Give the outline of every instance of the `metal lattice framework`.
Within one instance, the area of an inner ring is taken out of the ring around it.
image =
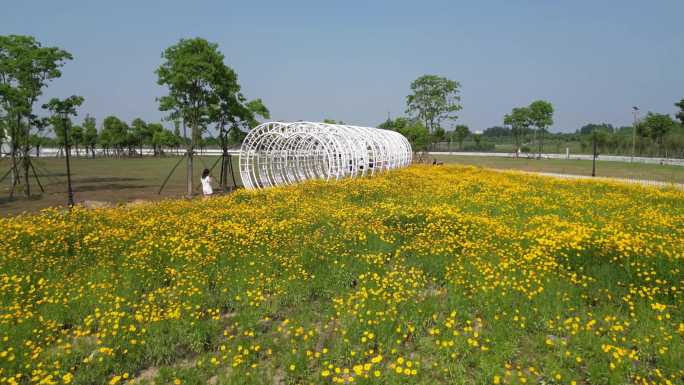
[[[409,142],[404,136],[396,132],[382,129],[336,124],[309,122],[267,122],[256,127],[249,132],[242,144],[239,157],[240,174],[245,188],[252,189],[296,183],[311,179],[321,179],[326,180],[369,175],[409,165],[412,160],[412,150]]]

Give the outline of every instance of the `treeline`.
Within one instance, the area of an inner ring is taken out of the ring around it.
[[[599,153],[615,155],[629,155],[633,153],[638,156],[684,157],[684,99],[674,105],[681,109],[676,115],[679,122],[673,119],[670,115],[649,112],[643,119],[636,120],[636,132],[633,125],[616,127],[608,123],[589,123],[571,133],[554,133],[543,130],[549,142],[554,143],[556,152],[574,144],[578,144],[582,152],[591,152],[595,139]],[[527,125],[518,125],[514,122],[513,127],[499,126],[490,127],[481,132],[482,140],[492,144],[492,149],[495,144],[514,144],[524,152],[532,152],[530,145],[535,142],[534,135],[534,130]],[[519,118],[521,113],[514,111],[513,115]]]
[[[174,123],[173,131],[166,129],[163,124],[136,119],[128,123],[114,116],[106,117],[98,131],[95,117],[87,116],[79,126],[72,121],[85,98],[75,95],[62,99],[53,98],[41,107],[49,116],[39,117],[35,105],[51,81],[60,77],[62,65],[73,58],[71,54],[57,47],[45,47],[32,36],[7,35],[0,37],[0,148],[9,154],[11,161],[10,170],[0,177],[0,182],[10,175],[11,186],[10,198],[18,186],[23,186],[26,197],[31,197],[30,170],[42,189],[31,160],[33,148],[38,155],[41,147],[56,146],[66,155],[66,168],[69,176],[69,161],[72,146],[77,155],[82,149],[86,155],[125,156],[142,155],[147,147],[155,155],[163,155],[166,149],[184,149],[183,154],[187,157],[188,195],[193,195],[193,154],[207,146],[219,146],[223,151],[219,182],[225,191],[230,159],[228,148],[231,144],[240,143],[250,128],[258,124],[257,118],[270,118],[269,111],[260,99],[249,100],[243,95],[234,70],[224,63],[224,57],[217,45],[201,38],[183,39],[162,51],[162,62],[156,70],[157,84],[166,87],[168,93],[158,99],[160,111],[165,113],[165,119]],[[206,137],[213,127],[218,137]],[[69,203],[74,204],[70,192]]]
[[[71,148],[71,155],[100,156],[141,156],[145,154],[157,156],[165,155],[168,150],[177,154],[190,143],[190,139],[181,134],[179,122],[174,122],[174,130],[167,129],[159,122],[146,122],[140,118],[134,119],[130,124],[115,116],[109,116],[104,119],[99,130],[95,118],[87,115],[81,124],[75,124],[68,122],[70,128],[66,130]],[[32,134],[31,147],[35,149],[36,156],[39,156],[41,147],[50,147],[59,149],[59,155],[63,154],[65,143],[65,132],[59,124],[55,124],[51,128],[53,136],[48,136],[41,132]],[[208,147],[220,147],[220,139],[212,136],[204,136],[197,139],[197,148],[202,150]],[[227,138],[228,145],[240,144],[245,134],[241,131],[231,131]]]
[[[463,108],[460,104],[460,84],[456,81],[433,75],[423,75],[411,84],[411,94],[406,97],[406,117],[389,118],[377,127],[397,131],[407,137],[415,151],[432,150],[493,151],[498,147],[505,148],[507,152],[543,154],[545,144],[548,150],[560,152],[568,148],[586,153],[624,155],[674,157],[684,157],[684,99],[674,104],[679,110],[675,115],[677,121],[667,114],[648,112],[642,120],[637,118],[638,110],[635,106],[635,124],[631,126],[615,127],[608,123],[588,124],[571,133],[549,132],[553,123],[554,107],[549,101],[537,100],[526,106],[516,107],[503,117],[501,126],[495,126],[473,132],[468,126],[455,123],[458,117],[455,113]],[[450,129],[445,129],[447,122],[451,123]]]

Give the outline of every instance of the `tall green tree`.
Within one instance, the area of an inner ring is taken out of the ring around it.
[[[116,156],[121,156],[124,148],[128,146],[129,134],[129,129],[127,124],[120,119],[114,116],[109,116],[104,119],[103,124],[102,136],[107,140],[107,145],[113,148]]]
[[[550,102],[542,100],[538,100],[531,103],[529,107],[529,115],[531,124],[536,127],[539,134],[538,136],[539,142],[539,153],[538,157],[540,158],[543,151],[544,135],[545,129],[553,124],[553,116],[554,110],[552,105]]]
[[[637,133],[645,137],[650,137],[656,144],[658,148],[658,154],[662,154],[663,139],[669,132],[675,130],[677,127],[677,123],[667,114],[660,114],[649,112],[642,122],[637,127]]]
[[[159,99],[159,110],[169,113],[169,118],[178,118],[182,120],[184,128],[187,124],[191,129],[190,142],[186,150],[187,160],[187,193],[190,197],[193,193],[193,154],[197,139],[201,136],[201,130],[206,127],[209,116],[209,107],[215,99],[215,85],[218,78],[225,73],[224,57],[219,51],[217,45],[201,38],[182,39],[177,43],[167,48],[162,54],[163,62],[156,71],[158,77],[157,84],[168,87],[168,94]]]
[[[83,104],[84,98],[80,96],[73,95],[61,100],[57,98],[53,98],[47,103],[43,105],[43,108],[49,110],[52,114],[53,118],[55,122],[61,122],[64,134],[65,142],[66,165],[67,175],[68,203],[71,208],[74,204],[73,190],[71,183],[70,156],[70,142],[69,138],[70,136],[68,130],[71,116],[77,116],[77,107]]]
[[[143,145],[147,143],[151,140],[151,135],[148,129],[147,124],[144,120],[140,118],[135,118],[131,123],[131,133],[133,137],[133,141],[138,145],[139,149],[139,155],[142,156],[143,154]]]
[[[146,143],[152,146],[153,151],[153,155],[158,155],[161,149],[160,145],[160,141],[155,139],[155,135],[158,139],[158,135],[163,132],[164,128],[161,123],[148,123],[147,126]]]
[[[676,115],[676,117],[680,122],[680,124],[684,126],[684,99],[681,99],[679,102],[675,103],[675,106],[679,108],[679,110]]]
[[[44,47],[34,38],[30,36],[14,35],[0,36],[0,102],[5,110],[9,112],[13,135],[12,156],[15,160],[17,150],[20,150],[24,169],[25,195],[30,196],[29,170],[30,166],[29,150],[31,145],[30,138],[34,120],[33,107],[47,85],[52,80],[61,76],[61,68],[67,59],[71,61],[72,57],[68,52],[56,47]],[[16,171],[16,159],[13,166]]]
[[[412,94],[408,95],[406,100],[407,106],[406,113],[412,116],[416,116],[423,122],[429,133],[433,133],[443,120],[453,120],[457,118],[456,112],[462,109],[460,102],[460,82],[434,75],[424,75],[411,82],[411,88]]]
[[[86,157],[88,154],[88,149],[90,152],[92,157],[95,158],[95,148],[97,144],[98,140],[98,134],[96,126],[96,119],[88,115],[84,118],[83,127],[84,130],[83,135],[83,143],[86,149]]]
[[[525,107],[517,107],[512,109],[511,113],[504,116],[504,124],[511,126],[511,131],[515,139],[516,147],[516,155],[517,157],[520,151],[522,138],[527,132],[531,124],[530,110]]]
[[[462,149],[463,142],[468,135],[470,135],[470,131],[468,127],[465,125],[457,125],[454,129],[453,135],[458,144],[459,148],[459,150],[463,150]]]
[[[79,155],[79,145],[83,144],[83,139],[84,131],[82,126],[78,125],[74,125],[71,127],[70,134],[71,134],[70,141],[73,144],[77,158]]]

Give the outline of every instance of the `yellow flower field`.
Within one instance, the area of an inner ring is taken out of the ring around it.
[[[464,167],[415,166],[377,177],[328,183],[316,182],[258,192],[243,191],[210,200],[174,200],[113,209],[46,210],[40,214],[0,220],[0,384],[123,384],[127,383],[186,384],[675,384],[684,383],[684,192],[587,181],[567,181]]]

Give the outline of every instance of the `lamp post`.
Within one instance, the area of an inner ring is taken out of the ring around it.
[[[633,160],[635,153],[635,141],[636,133],[638,118],[638,113],[639,109],[637,105],[632,107],[633,111],[634,120],[633,127],[633,131],[632,140],[633,138],[632,149],[631,162],[633,162]]]

